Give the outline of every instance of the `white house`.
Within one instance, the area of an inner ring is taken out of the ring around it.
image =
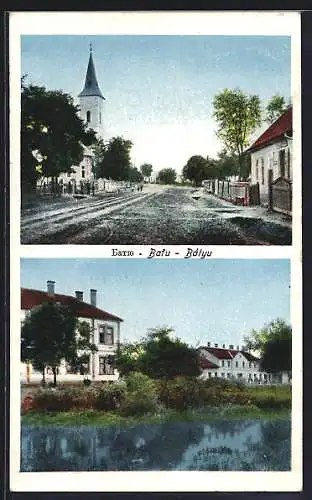
[[[290,106],[277,120],[268,127],[248,149],[247,151],[251,156],[251,184],[259,183],[260,191],[260,197],[261,201],[266,202],[268,198],[269,168],[273,173],[273,180],[282,177],[292,180],[292,107]]]
[[[89,373],[91,380],[100,380],[113,381],[119,379],[118,371],[112,366],[111,357],[116,356],[117,347],[120,342],[120,325],[123,320],[117,316],[98,308],[96,304],[97,300],[97,291],[93,289],[90,292],[90,303],[84,302],[83,291],[76,291],[75,296],[71,296],[55,293],[55,281],[47,281],[47,291],[36,290],[24,288],[21,289],[21,323],[24,320],[26,315],[35,307],[47,302],[52,301],[70,307],[79,320],[89,323],[91,330],[92,342],[97,345],[98,351],[90,355],[89,368]],[[65,380],[81,380],[81,375],[73,374],[69,365],[63,360],[59,368],[59,378]],[[41,374],[33,370],[31,366],[22,363],[21,378],[24,381],[41,380]],[[49,369],[47,369],[47,379],[52,376]]]
[[[249,383],[273,383],[273,378],[271,374],[261,371],[260,366],[260,360],[245,350],[240,350],[238,345],[235,350],[233,344],[227,347],[224,343],[221,348],[217,343],[212,346],[209,341],[207,345],[199,347],[200,357],[200,364],[202,371],[201,378],[205,380],[209,378],[219,377],[229,380],[238,380]]]

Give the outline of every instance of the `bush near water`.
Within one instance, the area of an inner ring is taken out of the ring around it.
[[[26,396],[22,403],[22,413],[37,412],[59,412],[89,410],[94,410],[106,412],[116,412],[123,416],[135,416],[147,414],[156,414],[163,408],[180,412],[191,409],[198,409],[202,407],[208,407],[215,408],[219,406],[230,405],[252,406],[261,409],[291,409],[291,386],[249,386],[220,379],[211,379],[203,381],[196,378],[179,376],[171,380],[154,380],[141,373],[133,372],[119,382],[115,383],[93,383],[89,386],[83,385],[71,388],[59,386],[55,388],[41,388],[31,396]]]

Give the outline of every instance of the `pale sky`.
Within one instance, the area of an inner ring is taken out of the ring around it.
[[[144,162],[151,163],[156,171],[170,166],[180,172],[190,156],[197,154],[214,157],[221,148],[215,133],[216,127],[212,117],[212,101],[215,94],[226,88],[240,87],[246,92],[259,95],[264,105],[275,94],[279,93],[288,99],[290,95],[290,36],[239,36],[113,35],[95,36],[23,35],[22,40],[22,74],[28,74],[28,82],[44,86],[48,89],[61,89],[76,98],[83,87],[89,55],[89,42],[93,43],[93,56],[99,85],[106,100],[104,104],[104,132],[105,140],[117,135],[133,141],[132,159],[137,168]]]
[[[145,335],[148,329],[160,326],[174,327],[175,335],[192,345],[205,344],[209,341],[220,343],[241,345],[244,335],[250,333],[252,328],[260,328],[266,323],[280,317],[290,322],[290,262],[286,259],[219,259],[203,260],[167,259],[163,260],[127,259],[93,259],[81,258],[77,259],[25,258],[21,260],[21,287],[46,290],[46,280],[55,280],[55,292],[73,296],[76,290],[84,291],[84,300],[90,303],[90,288],[98,289],[97,306],[124,319],[121,329],[121,340],[138,340]]]

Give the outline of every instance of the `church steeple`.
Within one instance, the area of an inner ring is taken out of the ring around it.
[[[105,100],[104,96],[103,96],[98,84],[92,55],[92,45],[90,42],[90,52],[89,59],[86,76],[84,88],[83,89],[80,93],[78,97],[96,96],[101,98]]]

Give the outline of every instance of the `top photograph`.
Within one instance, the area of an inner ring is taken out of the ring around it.
[[[20,244],[157,245],[292,245],[293,178],[301,169],[300,159],[294,156],[293,109],[291,35],[143,35],[139,34],[33,35],[20,36],[20,109]]]

